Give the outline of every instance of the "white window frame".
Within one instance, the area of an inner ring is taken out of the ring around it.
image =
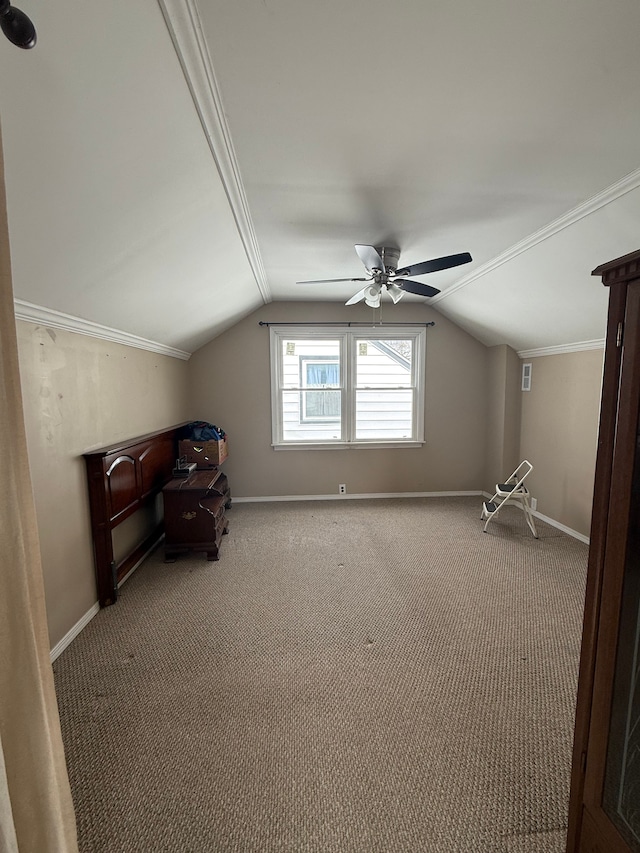
[[[382,327],[331,327],[300,325],[270,325],[271,400],[272,420],[272,447],[277,450],[308,448],[312,449],[413,448],[422,446],[424,442],[426,326],[398,326],[386,325]],[[326,441],[312,440],[287,440],[283,439],[282,404],[283,384],[282,378],[282,339],[327,339],[340,341],[340,374],[342,439]],[[359,340],[397,340],[409,337],[413,343],[411,366],[411,387],[414,392],[414,404],[412,414],[412,436],[406,439],[355,439],[355,402],[356,358]]]

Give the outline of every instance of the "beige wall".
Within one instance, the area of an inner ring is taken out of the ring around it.
[[[492,494],[496,483],[507,477],[519,464],[521,417],[520,390],[520,361],[515,351],[506,345],[499,345],[487,349],[487,428],[486,435],[484,488],[487,493]]]
[[[257,322],[371,321],[371,309],[323,303],[273,303],[255,312],[193,355],[189,364],[191,403],[198,417],[224,427],[230,438],[230,456],[225,466],[234,496],[264,496],[337,494],[339,483],[346,483],[349,494],[464,490],[481,490],[483,479],[486,418],[486,348],[436,312],[421,305],[403,303],[387,310],[386,322],[428,322],[434,319],[436,326],[427,330],[425,428],[426,442],[422,448],[379,450],[272,450],[271,443],[269,332]]]
[[[51,643],[52,648],[97,601],[95,585],[85,469],[81,453],[121,439],[126,439],[187,420],[189,416],[187,400],[187,362],[86,336],[19,321],[17,325],[21,376],[30,464],[39,527]]]
[[[522,418],[520,454],[535,466],[529,481],[531,494],[538,499],[537,508],[539,512],[584,535],[589,535],[598,427],[603,359],[603,349],[526,359],[532,363],[532,391],[522,393]]]

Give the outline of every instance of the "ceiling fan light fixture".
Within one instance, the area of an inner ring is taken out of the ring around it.
[[[387,291],[389,294],[394,304],[397,304],[403,296],[405,291],[401,289],[398,285],[389,282],[386,286]]]
[[[381,286],[373,284],[369,286],[365,289],[364,300],[369,307],[375,308],[379,308],[381,303]]]

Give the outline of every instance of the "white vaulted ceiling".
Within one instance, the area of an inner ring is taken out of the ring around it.
[[[352,282],[298,286],[297,280],[359,276],[364,273],[354,243],[400,246],[402,265],[469,250],[473,263],[419,279],[443,291],[428,303],[488,345],[506,343],[518,350],[586,345],[604,336],[607,293],[590,273],[594,266],[640,247],[640,5],[634,0],[540,0],[536,3],[382,0],[135,0],[96,4],[18,0],[38,29],[38,45],[30,52],[0,41],[0,101],[14,285],[18,316],[66,317],[190,353],[263,303],[274,300],[346,301],[359,287]]]

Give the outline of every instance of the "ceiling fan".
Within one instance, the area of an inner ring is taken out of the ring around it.
[[[376,308],[380,306],[383,289],[389,294],[395,305],[406,292],[428,297],[436,296],[441,291],[429,285],[406,278],[404,276],[419,276],[447,269],[470,262],[472,258],[468,252],[434,259],[398,269],[400,250],[394,247],[385,247],[377,248],[366,245],[356,245],[355,249],[368,272],[366,277],[296,282],[300,284],[325,283],[348,281],[366,282],[365,286],[344,304],[351,305],[363,300],[371,307]]]

